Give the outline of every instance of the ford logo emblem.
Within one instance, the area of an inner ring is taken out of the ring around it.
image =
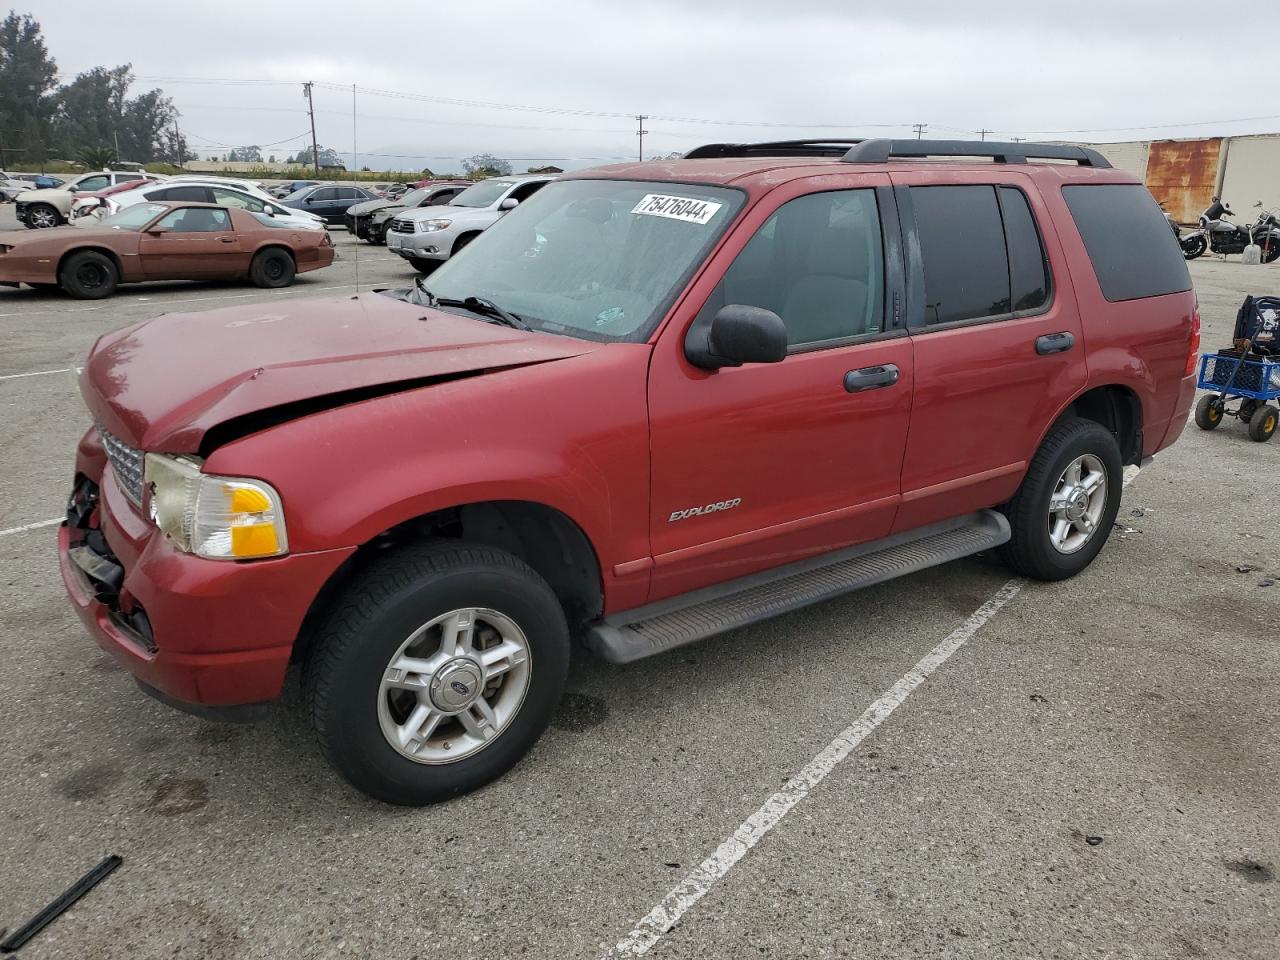
[[[460,695],[465,696],[469,694],[469,689],[466,685],[459,681],[455,680],[450,685],[453,690]]]

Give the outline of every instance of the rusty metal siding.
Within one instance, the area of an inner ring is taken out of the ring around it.
[[[1154,141],[1150,145],[1145,178],[1147,187],[1168,213],[1181,223],[1194,223],[1205,208],[1209,206],[1217,180],[1222,142],[1221,137],[1197,140]]]

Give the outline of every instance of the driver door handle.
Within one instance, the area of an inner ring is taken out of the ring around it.
[[[844,388],[847,392],[854,393],[895,385],[899,378],[899,368],[893,364],[884,364],[847,371],[843,379]]]
[[[1074,346],[1074,337],[1072,333],[1066,331],[1039,336],[1035,342],[1036,353],[1040,355],[1048,355],[1068,351]]]
[[[226,236],[218,238],[220,242],[229,244],[236,242],[236,238],[232,237],[224,237]]]

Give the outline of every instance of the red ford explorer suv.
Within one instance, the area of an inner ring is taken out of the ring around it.
[[[1086,148],[1056,145],[871,140],[707,145],[678,160],[595,168],[550,184],[437,271],[408,288],[159,317],[101,337],[86,365],[81,388],[96,423],[82,439],[60,550],[66,587],[89,632],[157,698],[201,715],[252,716],[280,694],[289,664],[300,663],[307,710],[327,757],[359,790],[392,803],[423,804],[473,789],[506,772],[532,747],[556,711],[574,639],[612,663],[629,662],[870,584],[996,547],[1016,572],[1050,581],[1078,574],[1103,548],[1119,505],[1125,464],[1140,464],[1179,437],[1192,400],[1200,318],[1186,266],[1158,206],[1140,183]]]

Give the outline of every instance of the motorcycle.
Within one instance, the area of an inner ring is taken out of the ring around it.
[[[1219,197],[1214,197],[1210,207],[1199,217],[1199,229],[1185,237],[1178,238],[1186,260],[1195,259],[1209,250],[1221,256],[1243,253],[1247,246],[1254,243],[1261,248],[1261,261],[1267,264],[1280,258],[1280,225],[1275,214],[1263,208],[1254,223],[1247,227],[1237,225],[1224,218],[1236,215]],[[1253,205],[1261,209],[1261,200]]]

